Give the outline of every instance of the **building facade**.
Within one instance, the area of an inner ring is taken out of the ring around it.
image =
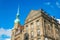
[[[56,19],[50,16],[45,12],[43,11],[45,10],[40,9],[42,10],[32,10],[27,17],[25,21],[25,23],[22,27],[20,24],[19,15],[19,11],[18,11],[14,24],[14,30],[13,28],[12,33],[11,40],[60,40],[60,25]]]

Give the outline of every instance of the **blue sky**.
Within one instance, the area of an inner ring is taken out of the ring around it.
[[[41,8],[45,10],[43,11],[46,11],[49,15],[54,16],[55,16],[56,19],[60,19],[60,0],[0,0],[0,40],[9,40],[10,36],[9,34],[10,34],[11,30],[12,29],[14,25],[14,21],[16,17],[16,14],[18,9],[18,5],[19,5],[20,11],[20,21],[21,25],[24,25],[24,22],[26,18],[31,10],[40,10]],[[5,34],[5,32],[6,32],[6,33]],[[10,33],[8,33],[8,32],[9,32]]]

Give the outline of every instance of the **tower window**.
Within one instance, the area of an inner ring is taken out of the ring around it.
[[[19,28],[17,29],[16,30],[16,35],[20,33],[20,28]]]

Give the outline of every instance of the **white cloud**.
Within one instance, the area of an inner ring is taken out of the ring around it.
[[[53,8],[53,4],[52,6],[51,2],[48,2],[44,3],[44,4],[51,7],[52,8]]]
[[[0,28],[0,40],[11,40],[11,30],[13,29],[8,29]],[[3,38],[2,35],[4,35],[8,37],[10,38]]]
[[[12,40],[10,38],[6,38],[5,40]]]
[[[60,8],[60,3],[58,2],[56,2],[57,7]]]
[[[47,5],[50,5],[52,3],[49,2],[47,2],[43,4]]]
[[[7,29],[1,28],[0,29],[0,36],[3,35],[5,35],[11,37],[11,29],[5,30]]]
[[[60,19],[57,19],[59,22],[60,25]]]
[[[54,6],[51,2],[48,2],[44,3],[44,4],[53,8],[54,8]],[[55,5],[59,8],[60,8],[60,4],[57,0],[55,3]]]

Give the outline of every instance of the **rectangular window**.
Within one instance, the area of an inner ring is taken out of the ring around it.
[[[31,23],[31,29],[35,28],[34,27],[33,23]]]
[[[31,25],[32,30],[33,29],[33,25]]]
[[[36,22],[37,26],[40,26],[40,23],[38,19]]]
[[[52,29],[52,23],[48,21],[47,23],[48,27],[48,30],[51,31]]]
[[[40,36],[40,29],[38,29],[37,32],[37,36]]]
[[[26,25],[26,32],[28,29],[28,25]]]
[[[31,34],[31,38],[33,38],[34,34],[32,30]]]

